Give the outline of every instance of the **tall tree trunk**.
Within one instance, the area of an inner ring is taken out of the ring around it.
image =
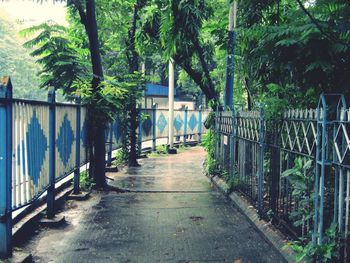
[[[95,0],[86,0],[86,13],[80,2],[81,1],[77,0],[72,2],[77,9],[88,36],[91,59],[93,75],[92,84],[93,91],[97,91],[100,83],[103,78],[103,71],[100,50],[98,35],[98,31],[95,10]],[[93,177],[97,187],[103,187],[106,185],[105,170],[105,126],[106,124],[96,121],[94,112],[89,111],[89,140],[91,144],[90,147],[90,172]]]
[[[246,89],[247,93],[247,100],[248,110],[252,110],[253,104],[252,97],[250,89],[249,79],[246,77],[245,76],[244,81],[245,85],[244,85]]]
[[[139,56],[136,50],[135,36],[136,34],[138,14],[141,7],[142,9],[142,4],[140,0],[138,0],[134,6],[134,10],[130,28],[128,34],[128,41],[129,53],[128,57],[129,67],[129,73],[132,74],[138,70],[139,66]],[[137,157],[138,157],[137,150],[137,129],[138,125],[137,120],[138,110],[137,112],[136,98],[133,93],[131,96],[130,107],[130,146],[129,155],[128,166],[138,166]]]
[[[90,49],[93,74],[92,86],[94,90],[97,90],[101,81],[103,78],[103,71],[100,50],[96,17],[95,10],[95,0],[86,0],[86,4],[87,24],[86,30],[88,34]],[[105,130],[106,124],[98,122],[93,122],[95,123],[94,127],[90,127],[93,131],[92,143],[94,154],[93,158],[91,162],[92,167],[91,172],[97,187],[103,187],[106,185],[105,170],[105,157],[106,153],[105,148]],[[94,117],[91,113],[89,117]]]
[[[192,42],[194,42],[194,46],[198,55],[206,80],[208,88],[211,91],[212,95],[212,96],[216,97],[216,93],[215,90],[214,85],[210,76],[210,73],[208,65],[205,59],[204,51],[201,45],[200,44],[198,39],[196,39]]]

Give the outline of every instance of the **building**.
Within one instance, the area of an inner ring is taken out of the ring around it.
[[[168,86],[164,86],[156,84],[151,83],[147,83],[144,98],[142,103],[142,107],[145,108],[151,108],[154,103],[158,104],[157,105],[157,108],[162,109],[168,109],[168,90],[169,92]],[[187,106],[189,110],[194,110],[196,107],[196,103],[194,98],[186,96],[179,96],[176,88],[175,87],[174,96],[174,109],[182,109],[186,107]]]

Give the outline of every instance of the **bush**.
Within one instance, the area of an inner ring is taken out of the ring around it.
[[[216,140],[214,131],[211,129],[209,129],[206,134],[203,135],[203,139],[201,145],[205,148],[208,153],[206,159],[204,163],[204,167],[206,174],[211,176],[218,175],[220,172],[218,168],[217,162],[214,157],[215,145]]]
[[[84,171],[80,173],[80,187],[82,191],[86,191],[89,192],[93,188],[95,184],[93,180],[89,175],[88,171]]]
[[[121,149],[116,152],[114,161],[112,162],[113,166],[124,166],[126,164],[128,155],[126,151],[123,149]]]

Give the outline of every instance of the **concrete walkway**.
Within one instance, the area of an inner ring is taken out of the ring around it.
[[[275,262],[284,262],[280,255],[263,239],[257,231],[221,194],[214,190],[207,179],[202,173],[202,164],[206,154],[201,148],[196,147],[179,154],[170,156],[144,159],[140,161],[142,167],[130,169],[124,173],[108,174],[115,180],[110,182],[116,186],[136,191],[129,193],[105,193],[95,194],[90,201],[68,203],[73,208],[61,213],[67,217],[68,224],[58,230],[41,230],[25,248],[32,253],[36,262],[159,262]]]

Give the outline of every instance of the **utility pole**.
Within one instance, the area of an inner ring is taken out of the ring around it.
[[[174,62],[171,58],[169,61],[169,90],[168,94],[169,108],[169,148],[168,152],[171,154],[175,154],[176,153],[176,149],[174,147],[174,87],[175,83],[174,74]]]
[[[229,18],[228,37],[228,46],[227,63],[226,76],[225,99],[225,108],[228,107],[232,109],[233,109],[234,105],[234,58],[236,42],[236,34],[235,30],[236,26],[237,6],[237,1],[235,0],[230,6]]]

